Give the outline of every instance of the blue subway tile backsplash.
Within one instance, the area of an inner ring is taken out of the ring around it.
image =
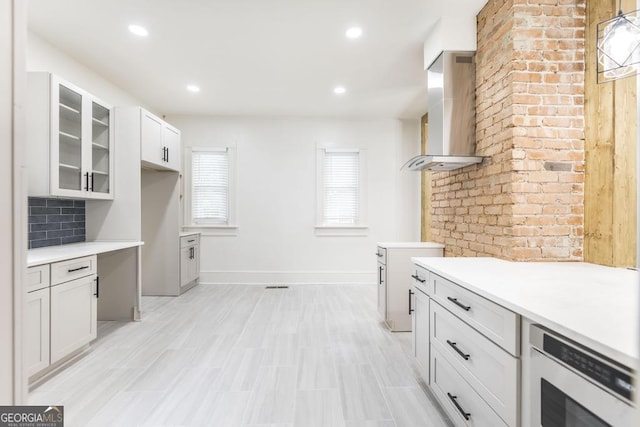
[[[85,217],[85,200],[79,200],[37,198],[30,197],[28,201],[29,215],[28,219],[29,227],[29,249],[80,242],[84,242],[86,238]]]

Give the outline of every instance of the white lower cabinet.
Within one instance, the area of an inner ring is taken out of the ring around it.
[[[456,426],[483,427],[509,427],[464,379],[447,359],[451,356],[444,356],[439,350],[437,346],[432,346],[431,356],[431,383],[430,387]]]
[[[56,362],[95,339],[97,335],[97,310],[98,284],[95,274],[51,287],[51,364]]]
[[[518,427],[520,423],[520,330],[521,320],[519,315],[482,296],[419,265],[415,265],[414,283],[413,344],[414,355],[419,371],[456,426],[499,426]]]
[[[430,300],[428,296],[418,289],[414,287],[413,296],[413,304],[414,308],[412,320],[412,332],[414,337],[413,344],[413,350],[418,366],[420,374],[426,384],[430,383],[429,374],[430,355],[429,352],[429,337],[430,331],[429,323],[430,315],[429,310]]]
[[[409,305],[410,293],[412,286],[411,277],[414,267],[411,257],[443,257],[444,245],[430,242],[398,242],[396,243],[378,243],[376,255],[378,263],[378,312],[388,328],[395,332],[410,331],[413,323]]]
[[[25,330],[25,366],[28,377],[48,367],[50,363],[50,290],[48,286],[44,288],[36,291],[29,292],[26,297]]]
[[[27,291],[25,309],[25,325],[24,364],[30,381],[34,381],[59,367],[67,358],[97,337],[97,300],[99,296],[99,286],[96,263],[98,258],[95,255],[31,267],[27,271]]]
[[[181,292],[196,284],[199,277],[200,261],[199,234],[194,234],[181,237],[180,262],[180,282]]]
[[[432,332],[431,337],[432,347],[437,347],[440,351],[473,388],[509,425],[516,425],[518,416],[517,409],[517,400],[519,393],[519,383],[518,378],[520,361],[502,349],[447,310],[440,306],[437,302],[433,301],[431,305]]]

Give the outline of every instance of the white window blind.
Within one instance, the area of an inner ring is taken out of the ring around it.
[[[332,151],[326,150],[324,157],[324,187],[323,204],[324,208],[323,217],[325,224],[358,224],[360,215],[360,172],[359,151]]]
[[[194,150],[192,152],[192,218],[194,223],[226,224],[229,220],[229,157],[227,149],[215,150]]]

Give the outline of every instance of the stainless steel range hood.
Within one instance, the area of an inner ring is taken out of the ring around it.
[[[474,52],[461,52],[443,51],[428,69],[428,129],[427,154],[414,157],[402,167],[414,171],[448,171],[483,162],[483,157],[475,155],[475,71]]]

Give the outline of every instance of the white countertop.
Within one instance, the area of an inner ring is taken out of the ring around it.
[[[139,246],[145,244],[140,241],[94,241],[92,242],[86,242],[69,244],[33,249],[27,251],[27,267],[60,261],[107,252]]]
[[[404,248],[408,249],[425,248],[444,248],[443,244],[432,242],[378,242],[377,245],[378,247],[387,248]]]
[[[412,261],[439,275],[456,283],[556,332],[584,345],[629,367],[636,368],[640,360],[639,304],[640,272],[628,269],[608,267],[586,263],[560,262],[549,263],[527,262],[512,262],[489,258],[455,258],[412,258]]]
[[[201,232],[199,231],[184,231],[186,232],[181,232],[179,233],[179,237],[185,237],[187,236],[201,234]]]

